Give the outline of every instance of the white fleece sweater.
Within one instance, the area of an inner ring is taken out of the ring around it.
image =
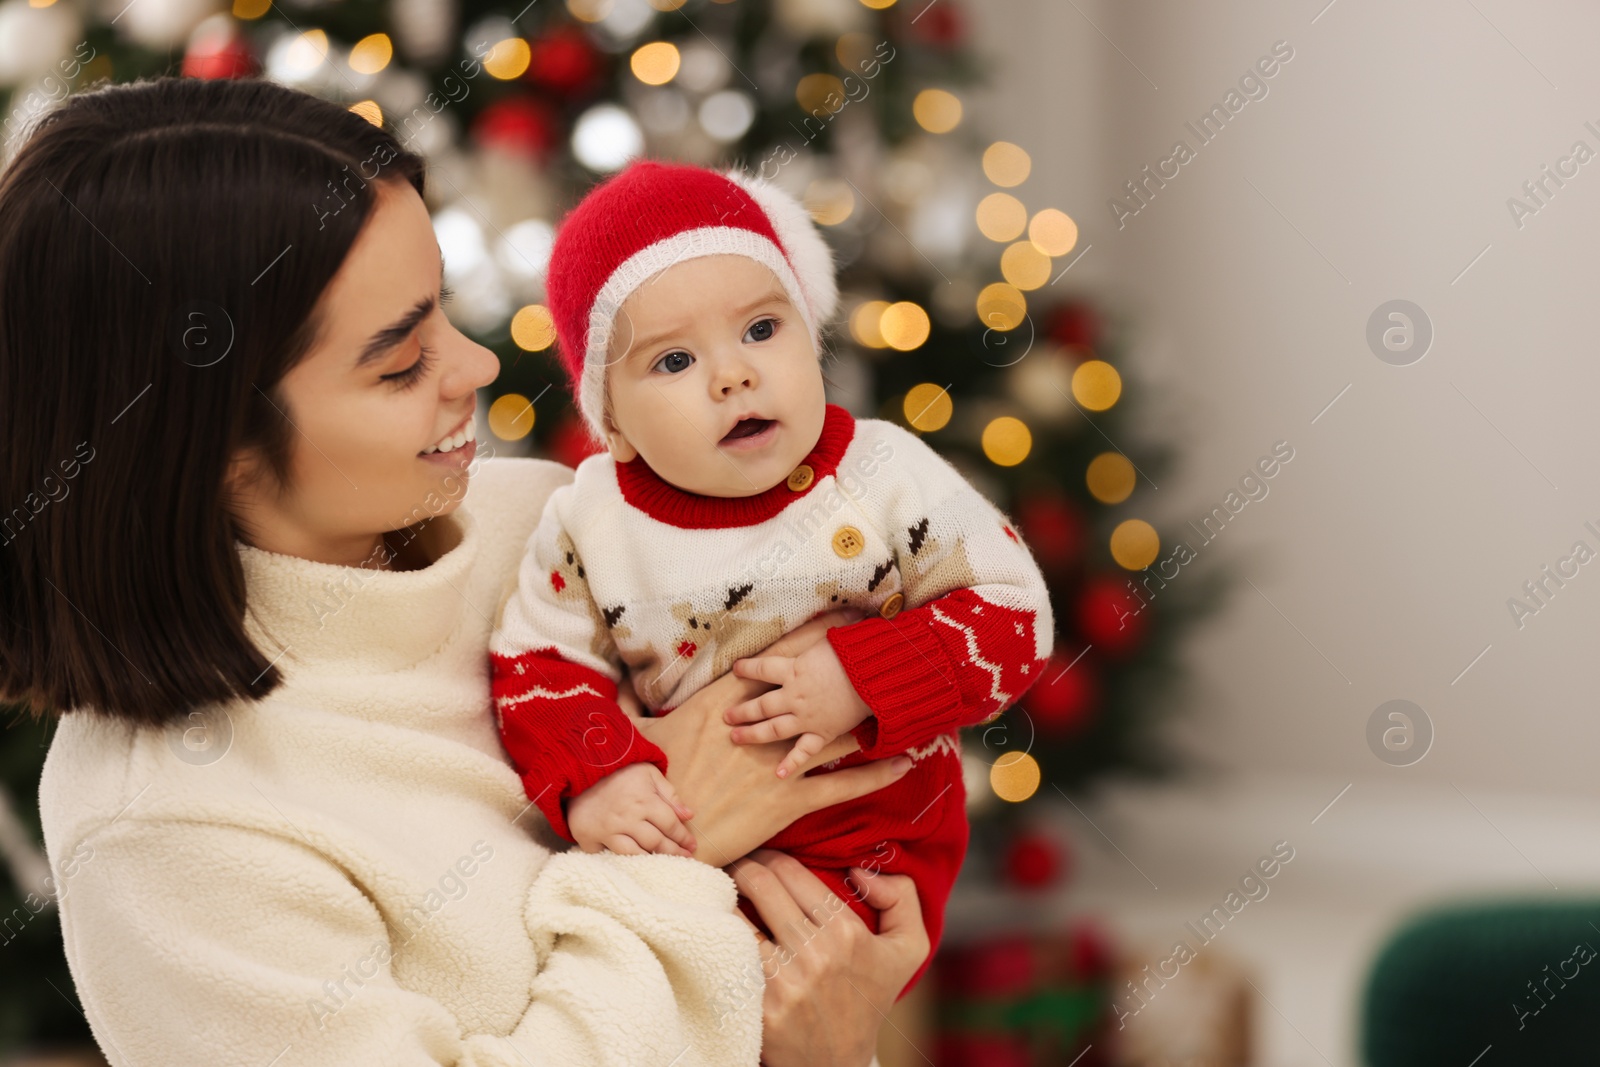
[[[527,800],[496,736],[485,655],[493,624],[513,587],[519,560],[548,495],[572,473],[550,462],[497,458],[480,464],[461,507],[433,525],[435,563],[417,572],[381,572],[334,566],[239,546],[248,585],[251,634],[288,680],[260,704],[234,703],[165,730],[134,728],[81,710],[64,716],[49,752],[39,793],[46,845],[58,882],[67,956],[83,1008],[106,1057],[117,1067],[350,1065],[512,1067],[757,1064],[761,1032],[760,964],[754,939],[734,912],[735,886],[722,871],[685,858],[549,852],[553,836]]]

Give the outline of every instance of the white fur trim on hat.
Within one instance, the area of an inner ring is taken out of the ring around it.
[[[595,439],[604,443],[603,419],[606,365],[616,318],[627,298],[651,278],[677,263],[704,256],[724,254],[741,255],[761,263],[774,274],[805,321],[813,346],[821,358],[821,316],[816,315],[814,295],[807,292],[776,244],[752,230],[730,227],[705,227],[684,231],[639,250],[617,267],[608,278],[591,305],[582,378],[578,392],[579,407]],[[832,285],[831,266],[826,276]],[[783,235],[774,219],[774,229]],[[830,290],[836,303],[836,288]]]
[[[756,202],[768,219],[793,264],[809,302],[814,321],[821,327],[831,322],[838,306],[838,289],[832,252],[806,208],[786,191],[760,177],[735,170],[726,172],[725,176],[746,191]]]

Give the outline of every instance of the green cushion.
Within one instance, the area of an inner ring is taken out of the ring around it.
[[[1548,900],[1484,902],[1438,908],[1408,921],[1391,939],[1376,959],[1365,991],[1362,1026],[1363,1054],[1368,1067],[1498,1067],[1505,1065],[1596,1062],[1596,1036],[1600,1031],[1600,900],[1566,902]]]

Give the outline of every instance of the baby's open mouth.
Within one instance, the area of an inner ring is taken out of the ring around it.
[[[752,418],[741,420],[722,440],[731,441],[755,436],[761,433],[773,424],[774,420]]]

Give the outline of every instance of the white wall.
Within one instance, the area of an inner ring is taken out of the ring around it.
[[[1295,4],[988,0],[973,11],[981,45],[1000,58],[996,88],[978,120],[1033,151],[1037,169],[1023,196],[1070,211],[1093,249],[1073,274],[1133,319],[1143,338],[1130,372],[1151,433],[1180,441],[1184,465],[1156,491],[1143,483],[1123,512],[1153,518],[1166,535],[1207,511],[1276,440],[1290,441],[1296,456],[1201,557],[1228,555],[1252,582],[1191,647],[1200,683],[1182,714],[1195,751],[1228,767],[1561,792],[1587,791],[1600,750],[1595,639],[1600,633],[1600,560],[1585,568],[1519,631],[1505,602],[1580,539],[1600,553],[1600,471],[1596,464],[1595,258],[1600,236],[1600,157],[1582,169],[1518,230],[1505,202],[1581,139],[1600,154],[1600,76],[1587,49],[1600,35],[1600,9],[1575,3],[1406,2],[1306,0]],[[1295,53],[1252,101],[1120,230],[1106,201],[1181,138],[1199,145],[1183,123],[1199,117],[1282,39]],[[1410,768],[1387,767],[1368,750],[1364,725],[1378,704],[1399,696],[1421,704],[1437,730],[1432,752]],[[1394,297],[1416,301],[1431,318],[1436,335],[1427,357],[1407,368],[1380,363],[1364,340],[1368,315]]]

